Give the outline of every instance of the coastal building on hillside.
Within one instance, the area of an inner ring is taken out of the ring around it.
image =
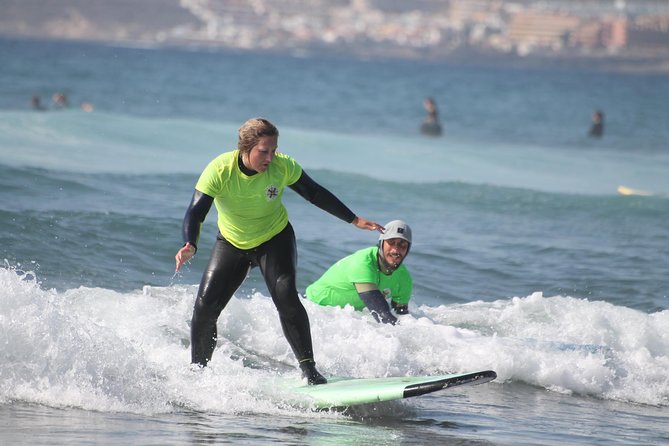
[[[649,50],[661,51],[669,48],[669,15],[660,16],[654,15],[643,15],[635,18],[628,31],[628,46],[638,50],[642,49]]]
[[[564,14],[545,14],[532,11],[528,12],[523,11],[513,15],[508,25],[508,37],[516,49],[516,52],[521,55],[525,55],[533,52],[537,50],[549,49],[553,51],[558,51],[562,50],[569,45],[569,36],[577,30],[581,22],[580,18]]]
[[[623,17],[612,17],[614,18],[599,20],[584,20],[577,29],[573,31],[570,37],[570,42],[573,47],[588,50],[593,50],[604,49],[611,53],[627,47],[628,21]]]
[[[288,51],[305,54],[327,52],[372,57],[427,58],[436,59],[475,54],[491,55],[508,54],[553,56],[558,55],[636,57],[641,54],[652,59],[669,58],[669,1],[650,0],[620,1],[598,0],[416,0],[263,0],[116,0],[112,2],[101,0],[45,2],[41,0],[4,0],[0,23],[0,35],[26,37],[135,42],[151,45],[201,46],[247,50]],[[70,4],[67,8],[57,7],[63,2]]]

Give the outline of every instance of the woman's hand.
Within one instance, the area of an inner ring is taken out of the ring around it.
[[[385,228],[379,224],[365,219],[361,217],[356,216],[352,222],[352,224],[361,229],[371,230],[373,231],[375,230],[381,233],[385,232]]]
[[[176,263],[176,267],[175,272],[178,272],[182,265],[187,262],[195,255],[196,249],[194,246],[187,242],[177,253],[175,256]]]

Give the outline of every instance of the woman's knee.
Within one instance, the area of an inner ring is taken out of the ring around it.
[[[282,318],[286,318],[291,319],[304,317],[306,312],[300,300],[293,280],[286,278],[280,278],[277,282],[274,295],[272,296],[276,307]]]

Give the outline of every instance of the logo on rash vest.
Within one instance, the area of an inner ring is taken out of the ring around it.
[[[266,198],[269,202],[274,200],[278,197],[279,193],[279,189],[274,185],[270,185],[266,188],[265,193]]]

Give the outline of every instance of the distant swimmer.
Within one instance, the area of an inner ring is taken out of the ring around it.
[[[426,111],[426,115],[424,120],[420,128],[420,133],[431,136],[439,136],[442,134],[442,130],[441,126],[439,122],[437,106],[433,98],[429,97],[425,98],[423,104]]]
[[[362,249],[336,262],[316,281],[306,288],[306,298],[320,305],[344,307],[348,305],[361,312],[366,306],[377,322],[395,325],[398,321],[391,311],[391,307],[397,315],[408,314],[408,304],[412,294],[412,277],[403,262],[408,254],[412,243],[412,232],[408,224],[400,220],[395,220],[386,224],[384,233],[380,235],[378,245]]]
[[[47,109],[41,104],[41,102],[40,98],[36,95],[33,95],[31,101],[32,107],[34,110],[43,111]]]
[[[277,152],[279,131],[271,122],[263,118],[252,118],[239,128],[237,149],[221,154],[210,162],[200,176],[183,221],[182,234],[184,244],[175,255],[176,271],[195,255],[201,227],[213,203],[218,211],[218,234],[207,266],[203,273],[194,306],[191,323],[191,363],[204,367],[210,362],[217,343],[217,319],[253,267],[259,267],[279,316],[283,332],[309,384],[324,384],[327,380],[316,370],[308,315],[297,293],[296,282],[297,251],[295,234],[282,200],[284,189],[289,188],[316,206],[360,229],[382,231],[381,225],[358,216],[333,194],[313,180],[291,156]]]
[[[68,100],[65,94],[61,92],[57,92],[53,94],[52,99],[53,104],[55,108],[67,108],[69,105]]]
[[[603,136],[604,126],[604,116],[603,111],[597,110],[592,113],[592,124],[589,131],[588,136],[597,138],[601,138]]]
[[[94,109],[94,105],[89,102],[82,102],[80,106],[83,111],[88,112],[92,112]]]

